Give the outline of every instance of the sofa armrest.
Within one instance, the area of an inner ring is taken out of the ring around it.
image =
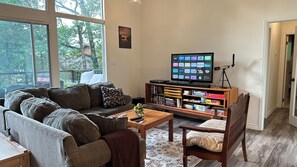
[[[128,95],[122,95],[124,96],[125,104],[127,104],[131,103],[132,97]]]
[[[17,142],[24,147],[28,149],[31,153],[30,159],[31,167],[36,167],[40,166],[44,167],[57,166],[74,166],[71,161],[72,158],[68,156],[79,151],[79,149],[73,137],[68,133],[51,127],[17,113],[12,111],[7,111],[5,114],[7,124],[7,128],[9,128],[11,133],[12,139]]]
[[[79,151],[74,153],[70,155],[72,164],[74,164],[75,167],[83,167],[87,166],[90,167],[94,167],[103,166],[111,160],[111,152],[108,145],[107,144],[104,140],[101,139],[90,143],[79,146]]]
[[[9,111],[11,110],[2,106],[0,106],[0,132],[5,134],[6,132],[6,123],[5,112]]]

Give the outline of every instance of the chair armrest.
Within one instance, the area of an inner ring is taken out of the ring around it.
[[[223,133],[226,131],[224,130],[223,130],[211,128],[200,127],[194,126],[193,126],[182,125],[178,127],[181,128],[184,130],[190,130],[203,132],[216,133]]]

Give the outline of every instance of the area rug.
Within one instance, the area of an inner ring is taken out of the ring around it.
[[[163,130],[155,128],[151,128],[153,129],[148,130],[146,136],[146,155],[145,166],[148,167],[182,167],[183,165],[182,157],[183,157],[182,139],[182,135],[174,133],[174,138],[173,142],[169,142],[168,139],[168,131]],[[202,160],[192,156],[188,156],[188,165],[189,167],[193,167],[201,161]]]

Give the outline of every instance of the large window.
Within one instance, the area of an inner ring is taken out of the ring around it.
[[[0,21],[0,38],[1,36],[0,45],[0,97],[3,97],[4,92],[8,92],[20,88],[29,87],[31,86],[48,87],[50,86],[49,64],[48,43],[48,39],[47,26],[43,25],[24,23],[5,21]]]
[[[60,69],[61,69],[60,73],[61,77],[64,81],[65,86],[76,84],[81,82],[90,83],[93,78],[94,82],[103,80],[102,69],[102,52],[103,48],[102,41],[102,25],[94,23],[58,18],[58,41]],[[94,74],[87,79],[84,74],[90,73]]]
[[[45,10],[45,8],[46,0],[0,0],[0,3],[2,3],[6,4],[19,6],[23,7],[32,8],[34,9]]]
[[[70,14],[74,15],[83,16],[91,18],[101,19],[103,18],[102,5],[102,1],[98,0],[56,0],[55,2],[56,10],[57,12]]]
[[[55,7],[57,12],[68,13],[62,17],[57,18],[58,32],[58,45],[59,53],[60,75],[65,87],[79,83],[92,83],[102,81],[104,80],[103,73],[103,26],[101,22],[102,21],[96,18],[102,18],[102,5],[101,1],[95,0],[86,0],[82,1],[74,0],[56,0]],[[74,16],[78,15],[75,20],[65,18],[65,17]]]
[[[0,11],[0,98],[3,94],[15,89],[34,86],[43,87],[57,86],[64,87],[80,83],[92,83],[106,80],[106,73],[104,65],[104,27],[103,0],[0,0],[0,9],[6,9]]]

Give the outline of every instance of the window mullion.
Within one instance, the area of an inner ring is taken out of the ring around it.
[[[56,17],[64,18],[69,19],[81,21],[85,21],[94,23],[105,24],[105,21],[101,19],[97,19],[83,16],[79,16],[75,15],[67,14],[56,12],[54,13],[56,13]]]
[[[0,4],[0,19],[3,20],[11,21],[26,22],[32,22],[36,23],[47,24],[48,13],[45,11],[33,9],[23,7],[8,5],[4,4]],[[11,12],[13,11],[18,11],[16,12]]]
[[[36,64],[36,59],[35,50],[35,46],[34,33],[33,26],[34,25],[30,24],[31,37],[32,41],[31,39],[32,43],[32,47],[33,63],[33,73],[34,81],[33,79],[34,83],[34,86],[38,85],[37,84],[37,79]]]
[[[49,38],[49,42],[50,60],[50,67],[51,71],[50,71],[52,86],[55,87],[60,87],[60,76],[59,67],[58,48],[57,27],[57,23],[55,15],[55,1],[53,0],[48,0],[46,6],[47,4],[48,15],[50,16],[49,19],[49,32],[48,30]]]
[[[102,27],[103,34],[102,32],[102,36],[103,41],[102,48],[102,53],[103,51],[102,55],[103,63],[102,72],[104,80],[107,81],[107,63],[106,59],[107,60],[106,56],[103,55],[106,55],[106,34],[105,36],[106,32],[105,34],[106,28],[104,24]]]

